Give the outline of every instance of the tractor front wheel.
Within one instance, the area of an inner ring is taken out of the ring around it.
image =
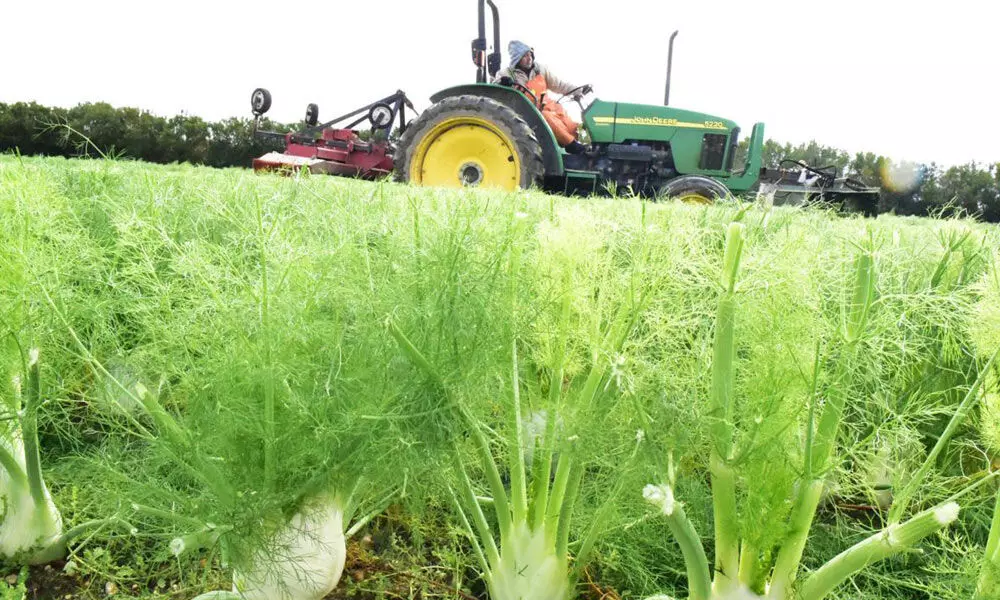
[[[726,198],[730,192],[723,184],[710,177],[695,175],[685,175],[669,180],[659,191],[658,196],[695,204],[712,204],[720,199]]]
[[[512,108],[487,97],[464,95],[446,98],[423,112],[407,129],[400,140],[394,160],[397,180],[422,185],[448,187],[489,187],[510,190],[531,188],[544,174],[541,145],[528,125]]]

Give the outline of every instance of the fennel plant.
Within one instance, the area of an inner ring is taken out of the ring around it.
[[[966,417],[976,401],[982,376],[969,388],[953,418],[924,463],[893,502],[886,527],[837,555],[812,572],[800,576],[803,554],[826,483],[826,475],[835,465],[838,437],[846,407],[856,391],[854,376],[861,368],[861,350],[873,312],[881,309],[876,299],[877,259],[871,243],[860,246],[854,261],[854,276],[840,312],[841,318],[827,359],[816,353],[798,457],[802,462],[787,500],[789,521],[773,547],[759,547],[752,538],[741,538],[740,494],[736,468],[748,450],[736,447],[735,427],[741,405],[736,386],[736,324],[739,313],[738,273],[744,253],[744,224],[732,223],[727,232],[714,334],[709,403],[710,472],[715,532],[715,558],[711,569],[702,541],[675,494],[676,472],[671,463],[664,483],[648,485],[643,492],[647,500],[659,508],[682,551],[687,571],[689,600],[727,600],[740,598],[797,599],[821,600],[857,572],[878,561],[913,548],[923,539],[956,521],[960,506],[953,498],[905,518],[910,501],[962,420]],[[745,485],[764,487],[769,482],[750,480]],[[793,420],[785,427],[798,427]]]
[[[494,449],[492,425],[482,421],[468,405],[472,393],[491,393],[481,389],[467,390],[468,379],[436,363],[391,318],[387,325],[405,357],[425,376],[436,399],[454,418],[452,461],[457,478],[451,492],[455,513],[469,536],[490,597],[494,600],[565,600],[576,596],[576,588],[599,535],[609,526],[606,517],[621,487],[614,483],[578,539],[573,540],[573,516],[587,478],[587,452],[580,447],[589,443],[594,420],[606,419],[619,391],[624,347],[646,301],[645,292],[654,283],[639,276],[648,260],[643,229],[623,231],[618,238],[591,247],[600,237],[575,234],[603,225],[586,216],[565,214],[537,225],[540,247],[526,261],[524,247],[531,248],[526,212],[514,215],[512,240],[506,253],[507,300],[503,317],[516,324],[507,337],[506,372],[499,378],[503,383],[501,450]],[[529,332],[519,333],[517,324],[532,302],[541,302],[552,309],[522,327]],[[536,348],[543,361],[526,369],[521,357],[523,347]],[[474,459],[467,460],[458,431],[471,437]],[[554,297],[538,299],[538,278],[552,286]],[[483,475],[489,495],[486,502],[477,491],[476,472]],[[541,373],[542,382],[526,381],[526,373]],[[629,257],[624,270],[614,259],[618,255]],[[500,340],[484,340],[487,345],[496,346]],[[417,325],[432,329],[430,322]],[[461,331],[462,323],[450,323]]]
[[[38,432],[38,415],[42,402],[43,391],[38,349],[31,349],[27,354],[21,353],[21,374],[13,377],[10,388],[2,391],[0,397],[0,501],[4,510],[0,514],[0,558],[15,564],[35,565],[48,563],[66,557],[69,543],[82,535],[115,522],[115,517],[83,523],[64,531],[62,515],[56,506],[44,481]]]
[[[992,267],[982,277],[977,287],[980,296],[972,316],[970,328],[974,344],[983,359],[1000,347],[1000,253],[993,257]],[[1000,393],[1000,365],[994,365],[983,388],[981,423],[982,437],[993,463],[992,468],[1000,470]],[[989,600],[1000,597],[1000,489],[998,487],[996,505],[977,583],[977,600]]]
[[[90,395],[105,396],[110,385],[125,399],[116,410],[97,413],[109,432],[108,443],[135,445],[141,459],[133,465],[92,461],[107,480],[121,482],[130,521],[179,557],[205,553],[232,571],[232,590],[218,593],[259,600],[319,600],[338,584],[346,559],[346,540],[389,503],[403,487],[410,467],[395,467],[384,459],[394,448],[392,429],[366,415],[395,415],[401,408],[390,405],[396,392],[379,358],[386,334],[365,296],[368,276],[357,269],[366,246],[354,243],[355,232],[345,232],[344,248],[316,249],[297,198],[305,183],[289,181],[283,195],[264,198],[235,185],[225,202],[178,204],[138,220],[126,209],[104,206],[117,228],[105,251],[118,253],[108,267],[130,297],[127,309],[135,328],[160,334],[93,343],[88,322],[80,322],[59,290],[48,291],[45,279],[38,280],[49,308],[58,318],[82,361],[94,374]],[[109,349],[130,355],[139,382],[121,381],[104,363]],[[199,228],[208,220],[219,233],[197,243],[185,243],[189,228]]]

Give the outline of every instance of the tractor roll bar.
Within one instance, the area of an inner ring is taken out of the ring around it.
[[[488,71],[491,78],[496,76],[500,69],[502,57],[500,46],[500,20],[498,8],[492,0],[486,0],[491,9],[493,20],[493,26],[494,44],[493,51],[488,58]]]
[[[476,83],[486,83],[486,72],[485,57],[487,46],[485,23],[485,0],[478,0],[478,37],[473,40],[471,45],[473,61],[477,68]]]
[[[473,40],[471,45],[473,61],[477,69],[476,83],[486,83],[489,77],[494,77],[500,68],[502,57],[500,49],[500,28],[499,11],[493,0],[478,0],[478,37]],[[486,37],[486,15],[485,10],[487,3],[491,10],[493,22],[493,51],[488,57],[486,53],[488,48],[488,41]]]

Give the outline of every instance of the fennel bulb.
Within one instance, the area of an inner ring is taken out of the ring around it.
[[[25,556],[27,565],[48,562],[40,556],[41,552],[58,542],[63,532],[61,514],[55,506],[44,483],[39,480],[42,495],[41,502],[37,501],[30,488],[27,479],[19,476],[26,471],[24,444],[19,433],[15,432],[12,436],[0,439],[0,446],[14,457],[22,472],[13,475],[6,469],[0,469],[0,501],[3,511],[0,515],[0,556],[7,558]]]
[[[234,572],[233,591],[246,600],[320,600],[335,588],[341,577],[346,559],[346,542],[344,526],[344,506],[339,496],[321,495],[309,501],[283,526],[274,535],[269,556],[262,556],[250,569]]]
[[[565,556],[558,556],[552,543],[545,540],[544,530],[532,531],[528,523],[515,521],[502,537],[499,559],[490,566],[489,593],[491,600],[562,600],[568,597],[570,587],[568,566]]]

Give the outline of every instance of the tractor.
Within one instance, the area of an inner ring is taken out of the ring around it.
[[[352,138],[351,147],[383,153],[390,158],[395,179],[417,185],[451,187],[488,187],[511,190],[539,187],[548,192],[572,195],[591,195],[626,189],[637,195],[702,203],[749,192],[769,194],[778,203],[830,202],[852,212],[876,213],[879,190],[842,176],[835,169],[785,161],[792,169],[762,169],[763,123],[753,125],[744,164],[735,165],[741,128],[734,122],[725,118],[669,106],[670,73],[668,68],[665,105],[648,105],[595,99],[585,107],[577,94],[566,94],[559,102],[572,98],[579,102],[588,143],[583,153],[569,154],[559,144],[539,109],[537,100],[529,89],[492,83],[502,64],[499,10],[493,0],[478,0],[478,35],[472,42],[472,57],[476,72],[475,82],[447,88],[431,96],[432,105],[408,123],[402,115],[403,106],[412,106],[402,93],[360,110],[379,108],[380,115],[368,115],[374,130],[389,125],[399,116],[398,143],[369,147],[348,130],[334,130],[316,126],[314,104],[306,111],[312,127],[305,132],[287,134],[290,146],[295,141],[298,165],[305,154],[317,161],[330,143],[345,147],[345,141],[325,138]],[[486,34],[486,6],[492,17],[492,52]],[[385,162],[378,170],[358,170],[359,177],[386,173]],[[317,170],[342,174],[352,170],[339,165]],[[672,61],[673,39],[671,35],[669,65]],[[340,153],[343,161],[352,155]]]
[[[610,189],[628,189],[643,195],[665,196],[706,203],[729,194],[747,191],[758,182],[764,133],[763,123],[753,128],[746,165],[739,174],[733,171],[740,129],[732,121],[710,115],[669,107],[596,100],[581,109],[589,146],[583,154],[567,154],[558,144],[529,90],[489,83],[499,71],[502,62],[499,11],[493,0],[478,0],[478,37],[471,42],[477,82],[448,88],[430,97],[433,104],[406,128],[394,157],[396,178],[416,184],[440,186],[488,186],[512,190],[538,185],[547,191],[568,194],[593,194]],[[492,10],[493,50],[487,55],[486,5]]]

